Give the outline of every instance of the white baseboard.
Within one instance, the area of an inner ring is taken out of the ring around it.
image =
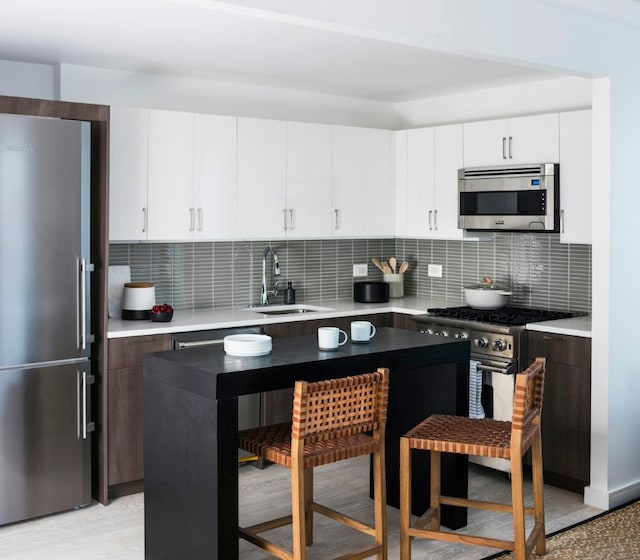
[[[608,491],[590,486],[586,487],[584,493],[584,504],[595,507],[601,509],[608,510],[640,497],[640,481],[613,491]]]

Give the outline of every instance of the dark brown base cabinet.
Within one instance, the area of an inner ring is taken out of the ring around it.
[[[142,491],[143,487],[143,400],[142,394],[143,382],[143,357],[145,353],[172,349],[172,335],[145,336],[110,339],[108,347],[108,376],[107,380],[108,402],[108,493],[110,498]]]
[[[529,331],[528,336],[529,362],[538,356],[547,357],[544,400],[542,415],[542,433],[544,472],[545,482],[572,491],[582,493],[590,478],[591,385],[591,338],[560,335]]]

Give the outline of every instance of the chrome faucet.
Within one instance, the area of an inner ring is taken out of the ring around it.
[[[277,255],[270,245],[264,250],[262,262],[262,278],[261,297],[260,301],[261,305],[269,305],[268,295],[276,296],[278,293],[278,281],[274,281],[273,289],[268,289],[267,284],[266,264],[268,255],[271,254],[273,261],[273,270],[272,274],[274,278],[280,275],[280,269]]]

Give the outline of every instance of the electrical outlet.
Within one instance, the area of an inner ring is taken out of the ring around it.
[[[365,264],[354,264],[353,267],[353,277],[364,277],[368,276],[368,266],[365,262]]]
[[[428,264],[428,277],[442,278],[442,265],[430,264]]]

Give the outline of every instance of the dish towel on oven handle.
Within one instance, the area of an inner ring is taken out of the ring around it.
[[[480,362],[471,360],[469,370],[469,418],[485,418],[485,412],[483,408],[481,400],[482,390],[482,371],[477,368]]]

